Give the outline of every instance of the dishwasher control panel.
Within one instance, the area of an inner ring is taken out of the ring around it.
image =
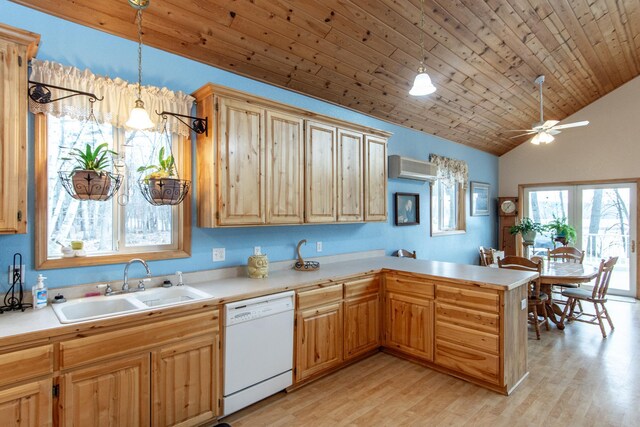
[[[230,326],[235,324],[253,320],[265,317],[294,309],[294,292],[284,292],[286,293],[275,294],[257,298],[230,303],[225,306],[226,326]]]

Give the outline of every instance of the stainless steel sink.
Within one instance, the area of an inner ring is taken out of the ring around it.
[[[162,306],[169,306],[197,301],[202,299],[211,298],[209,294],[188,286],[169,288],[155,288],[140,292],[111,296],[105,296],[75,299],[61,304],[53,304],[53,309],[61,323],[72,323],[132,313]]]

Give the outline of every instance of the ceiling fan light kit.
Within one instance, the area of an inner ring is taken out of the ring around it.
[[[540,98],[540,121],[533,124],[531,129],[526,130],[525,133],[510,137],[513,138],[517,138],[522,136],[535,134],[533,138],[530,141],[533,145],[548,144],[555,140],[554,136],[560,133],[562,129],[589,125],[589,121],[581,121],[559,125],[557,120],[550,120],[544,121],[543,110],[543,97],[542,86],[545,80],[545,76],[540,74],[533,82],[539,86]]]
[[[410,95],[415,96],[424,96],[435,92],[436,88],[433,84],[430,77],[427,73],[424,64],[424,0],[421,0],[421,11],[420,34],[420,65],[418,69],[418,74],[415,78],[413,86],[409,92]]]

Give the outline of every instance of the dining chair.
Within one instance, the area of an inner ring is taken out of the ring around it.
[[[486,248],[482,246],[479,246],[480,264],[482,266],[489,266],[495,262],[494,257],[494,249],[490,248]]]
[[[569,246],[562,246],[554,249],[548,249],[547,260],[550,262],[570,262],[582,264],[586,253],[575,247]],[[552,294],[559,296],[562,294],[562,290],[569,288],[577,288],[581,285],[577,283],[567,283],[565,284],[556,284],[552,285]],[[566,304],[566,301],[554,297],[555,302],[562,305]],[[582,306],[580,302],[578,304],[580,310],[582,310]],[[554,290],[554,288],[560,288],[560,290]]]
[[[406,257],[415,259],[417,258],[416,251],[411,251],[403,249],[398,249],[393,255],[397,257]]]
[[[530,282],[528,296],[528,310],[533,316],[529,319],[529,323],[533,324],[536,334],[536,338],[540,340],[540,326],[545,325],[546,329],[549,330],[549,322],[545,305],[549,297],[539,289],[541,285],[540,276],[542,272],[542,261],[535,262],[525,257],[513,256],[507,256],[503,259],[499,258],[497,260],[499,268],[503,268],[517,270],[534,272],[538,272],[538,277]],[[539,319],[539,313],[543,317],[543,321]]]
[[[604,339],[607,335],[605,331],[603,319],[607,320],[612,331],[614,326],[605,305],[607,301],[606,297],[612,272],[615,265],[619,257],[611,257],[606,261],[602,258],[592,291],[576,288],[563,290],[562,295],[567,298],[567,302],[559,323],[563,324],[565,319],[569,322],[574,321],[578,321],[601,326],[600,328]],[[576,315],[574,311],[576,303],[582,301],[594,303],[595,314],[587,313],[582,311]],[[582,319],[581,316],[588,316],[588,320]]]

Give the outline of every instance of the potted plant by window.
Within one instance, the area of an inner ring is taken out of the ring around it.
[[[181,180],[177,177],[176,172],[174,156],[170,154],[165,157],[165,148],[163,147],[159,150],[158,164],[138,167],[138,172],[152,171],[143,178],[143,182],[148,186],[148,192],[153,201],[159,204],[174,204],[183,197],[183,185]]]
[[[81,200],[97,200],[102,201],[107,200],[113,195],[111,191],[112,179],[107,169],[113,156],[118,154],[108,148],[108,143],[105,142],[96,146],[95,150],[91,144],[86,144],[84,150],[77,148],[70,149],[70,157],[61,158],[63,160],[77,162],[69,174],[72,179],[73,189],[75,193],[74,197]]]
[[[565,217],[560,218],[554,217],[554,219],[549,223],[544,226],[547,231],[551,233],[550,236],[555,241],[559,242],[563,245],[567,245],[576,241],[577,235],[575,228],[569,225]]]
[[[538,232],[542,232],[546,229],[539,223],[535,222],[530,218],[524,217],[513,226],[509,228],[512,235],[521,234],[523,240],[525,244],[533,244],[533,243]]]

